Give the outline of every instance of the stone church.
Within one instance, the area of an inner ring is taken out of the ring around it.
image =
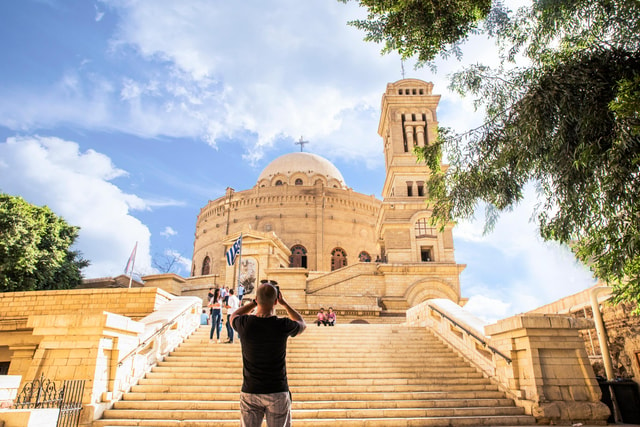
[[[430,212],[425,182],[429,173],[425,165],[417,162],[413,149],[433,142],[437,134],[437,108],[440,96],[432,93],[433,84],[414,79],[405,79],[387,85],[382,101],[378,131],[385,156],[386,177],[380,200],[373,196],[359,193],[348,186],[339,170],[328,159],[306,152],[294,152],[275,159],[261,172],[253,188],[240,191],[228,188],[225,194],[202,208],[197,217],[191,278],[183,279],[173,275],[144,276],[145,286],[157,286],[175,294],[205,296],[210,286],[228,286],[234,289],[239,282],[251,286],[266,278],[277,280],[288,298],[299,307],[315,310],[320,306],[333,306],[348,315],[374,317],[404,313],[406,309],[430,298],[447,298],[461,305],[459,275],[465,266],[455,262],[451,223],[442,232],[429,225]],[[242,233],[243,240],[240,267],[226,265],[225,253]]]
[[[301,313],[312,318],[318,308],[332,306],[339,315],[336,328],[313,328],[291,343],[291,384],[297,397],[293,415],[298,425],[466,425],[604,424],[611,411],[600,399],[603,394],[590,363],[598,357],[596,346],[606,341],[605,328],[587,317],[586,299],[592,296],[592,314],[599,317],[601,286],[530,313],[522,313],[487,326],[462,308],[459,277],[465,266],[455,262],[451,223],[441,230],[429,226],[429,200],[425,184],[430,171],[418,162],[412,150],[436,140],[438,96],[432,93],[432,83],[407,78],[388,85],[383,96],[378,131],[385,156],[386,173],[381,200],[350,189],[339,170],[326,159],[306,152],[290,153],[273,160],[258,177],[254,188],[238,191],[229,188],[223,196],[204,205],[197,218],[191,276],[186,278],[171,273],[147,276],[128,289],[123,277],[85,281],[86,289],[1,293],[0,298],[0,425],[35,425],[30,420],[47,420],[52,427],[61,413],[57,407],[24,409],[14,405],[45,379],[79,392],[59,407],[75,407],[80,426],[173,425],[237,425],[237,395],[241,381],[240,346],[213,345],[210,326],[201,325],[203,307],[209,287],[251,285],[266,279],[277,280],[287,300]],[[604,319],[615,340],[615,358],[631,377],[639,376],[638,322],[619,309]],[[225,254],[242,235],[242,251],[234,266],[227,265]],[[607,344],[599,351],[610,381],[614,375],[608,355]],[[332,349],[331,358],[308,357],[320,349]],[[318,392],[318,384],[330,380],[330,390]]]

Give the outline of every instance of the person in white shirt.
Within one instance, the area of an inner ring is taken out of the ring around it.
[[[237,296],[241,303],[244,295],[244,287],[241,282],[240,284],[239,282]]]
[[[240,303],[238,298],[234,294],[234,289],[229,289],[229,295],[226,306],[227,310],[227,319],[226,326],[228,334],[228,339],[225,343],[233,343],[234,339],[234,331],[232,326],[230,322],[230,318],[233,313],[239,308]]]

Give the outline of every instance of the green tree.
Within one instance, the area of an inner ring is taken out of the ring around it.
[[[88,261],[81,258],[80,253],[69,249],[78,236],[78,227],[71,226],[55,214],[47,207],[39,207],[28,203],[22,198],[0,193],[0,292],[61,289],[74,288],[82,282],[81,269],[89,265]]]
[[[404,60],[417,55],[419,63],[427,63],[438,55],[460,55],[459,43],[467,38],[469,34],[477,30],[478,24],[489,15],[491,8],[491,0],[358,0],[359,4],[368,10],[367,19],[351,21],[349,24],[366,32],[365,40],[384,44],[383,53],[397,51]],[[339,0],[344,3],[350,0]]]
[[[500,66],[493,68],[478,64],[453,75],[450,86],[461,94],[474,97],[476,106],[484,110],[485,120],[482,126],[459,135],[449,129],[441,129],[438,143],[417,152],[433,171],[429,189],[434,205],[434,219],[441,222],[472,217],[480,202],[487,203],[487,229],[495,223],[500,211],[511,208],[522,199],[524,186],[532,182],[537,186],[539,202],[536,215],[542,237],[571,245],[578,259],[592,267],[597,277],[614,286],[617,301],[640,301],[640,3],[636,0],[540,0],[513,13],[505,10],[487,15],[483,29],[495,38],[501,57]],[[450,166],[445,172],[440,169],[439,161],[444,151]],[[424,52],[432,52],[431,44],[425,44]],[[433,29],[422,27],[426,35]]]

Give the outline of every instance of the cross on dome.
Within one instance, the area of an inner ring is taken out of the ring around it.
[[[300,151],[303,152],[303,147],[304,145],[309,143],[309,141],[304,141],[302,136],[301,136],[299,141],[294,143],[296,144],[294,145],[300,145]]]

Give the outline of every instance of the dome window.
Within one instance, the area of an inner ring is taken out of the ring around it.
[[[276,186],[280,186],[284,184],[283,183],[281,180],[277,180],[275,184]]]
[[[295,181],[295,185],[298,186],[304,185],[303,184],[303,182],[301,178],[297,178]]]

